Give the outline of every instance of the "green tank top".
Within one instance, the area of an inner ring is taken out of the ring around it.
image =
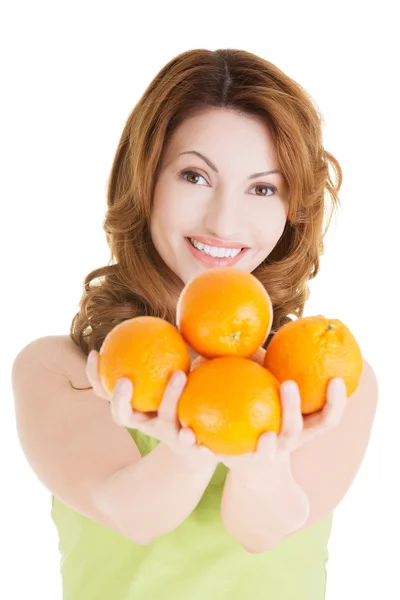
[[[201,500],[189,517],[174,530],[160,537],[148,546],[137,545],[124,536],[83,516],[52,496],[51,517],[58,532],[63,600],[244,600],[324,600],[326,587],[326,565],[328,558],[328,544],[332,523],[332,514],[318,523],[287,538],[271,550],[258,554],[249,554],[223,527],[220,516],[220,502],[227,469],[219,463]],[[134,430],[128,430],[143,456],[155,448],[159,441]]]

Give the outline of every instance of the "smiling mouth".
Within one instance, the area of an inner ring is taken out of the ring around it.
[[[222,255],[222,256],[211,254],[207,252],[204,250],[205,246],[203,243],[203,248],[199,248],[195,246],[191,239],[188,237],[186,237],[187,242],[194,248],[198,251],[212,258],[223,260],[224,259],[228,260],[240,255],[243,251],[249,249],[246,247],[244,247],[240,249],[238,248],[225,248],[225,250],[233,250],[233,256],[232,254],[228,255]],[[209,247],[214,248],[217,250],[221,249],[219,248],[211,246]]]

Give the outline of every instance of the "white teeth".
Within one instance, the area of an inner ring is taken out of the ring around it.
[[[224,248],[214,247],[209,245],[205,245],[191,238],[190,237],[190,241],[194,247],[203,252],[213,257],[220,257],[218,258],[227,257],[225,258],[231,257],[235,257],[241,252],[240,248],[236,249],[232,248],[228,249],[229,248]]]

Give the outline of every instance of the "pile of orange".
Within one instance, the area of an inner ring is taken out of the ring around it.
[[[320,316],[300,318],[285,325],[274,335],[267,349],[263,366],[251,359],[268,337],[273,322],[273,307],[267,291],[253,275],[232,267],[218,267],[202,272],[187,283],[181,292],[177,307],[176,326],[156,317],[139,317],[125,321],[111,330],[105,339],[99,353],[99,374],[107,390],[111,393],[119,377],[131,378],[134,389],[131,404],[134,409],[145,412],[157,410],[165,388],[173,371],[182,370],[189,376],[178,405],[178,417],[182,426],[192,428],[199,443],[218,453],[239,454],[254,451],[261,433],[268,431],[280,432],[281,417],[280,384],[287,379],[296,380],[300,390],[302,414],[309,414],[319,410],[325,405],[327,385],[332,377],[343,377],[349,398],[359,384],[363,366],[361,351],[352,333],[341,321]],[[189,347],[200,355],[191,365]]]

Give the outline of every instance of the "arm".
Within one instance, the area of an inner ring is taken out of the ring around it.
[[[97,507],[116,522],[119,528],[127,537],[140,544],[147,545],[160,536],[174,529],[186,519],[198,504],[215,470],[215,465],[202,467],[192,467],[185,457],[174,454],[166,444],[160,442],[155,449],[137,462],[113,474],[96,489],[94,496]]]
[[[262,552],[273,547],[282,539],[300,528],[305,522],[309,514],[309,502],[307,497],[293,477],[290,464],[290,458],[288,454],[265,467],[253,469],[246,471],[241,470],[237,471],[229,469],[223,492],[221,507],[221,516],[225,529],[251,553]]]
[[[196,506],[210,478],[215,467],[200,468],[172,453],[161,442],[150,454],[143,458],[127,430],[114,422],[109,403],[98,397],[92,389],[77,391],[70,386],[70,381],[77,387],[90,387],[86,374],[86,358],[68,336],[50,336],[33,341],[20,351],[12,366],[12,384],[15,406],[17,432],[22,449],[32,469],[45,487],[65,504],[82,515],[127,537],[137,543],[145,544],[178,525]]]
[[[262,473],[258,471],[231,470],[228,475],[222,503],[222,519],[227,530],[250,552],[261,552],[273,547],[286,537],[312,525],[329,515],[343,499],[359,469],[367,449],[378,401],[378,389],[376,377],[370,365],[364,360],[363,375],[356,391],[346,402],[342,418],[338,425],[324,432],[286,456],[280,466],[277,462]],[[301,511],[302,493],[309,501],[308,515]]]

